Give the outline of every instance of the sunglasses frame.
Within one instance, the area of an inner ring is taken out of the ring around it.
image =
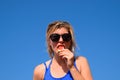
[[[68,42],[71,40],[71,34],[70,33],[66,33],[62,34],[61,35],[57,33],[54,33],[50,35],[50,39],[54,42],[58,42],[61,36],[62,37],[63,41]]]

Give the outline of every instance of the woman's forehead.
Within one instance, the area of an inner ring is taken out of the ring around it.
[[[59,28],[52,32],[55,33],[62,33],[60,34],[64,33],[68,33],[68,30],[67,29],[62,27],[63,28]]]

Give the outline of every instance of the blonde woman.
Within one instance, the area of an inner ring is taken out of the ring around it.
[[[82,56],[75,57],[74,54],[74,52],[76,45],[74,38],[74,33],[72,27],[68,22],[64,21],[55,21],[51,23],[48,26],[46,34],[46,38],[48,50],[49,54],[51,58],[50,60],[35,67],[34,73],[33,80],[92,80],[92,76],[90,70],[88,62],[86,58]]]

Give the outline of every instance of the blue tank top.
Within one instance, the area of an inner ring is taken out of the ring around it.
[[[54,78],[51,74],[50,70],[50,66],[52,62],[52,59],[47,69],[46,63],[44,63],[44,64],[46,68],[45,77],[44,75],[44,80],[73,80],[73,78],[69,70],[66,75],[60,78]],[[76,66],[75,61],[74,63],[75,68]]]

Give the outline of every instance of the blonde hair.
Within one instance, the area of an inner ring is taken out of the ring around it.
[[[72,27],[68,22],[64,21],[55,21],[51,23],[48,25],[48,26],[46,34],[47,46],[48,51],[51,58],[53,58],[54,53],[49,43],[50,39],[50,35],[57,29],[62,28],[66,28],[71,35],[72,38],[71,41],[70,51],[74,52],[76,45],[74,38],[74,33]]]

